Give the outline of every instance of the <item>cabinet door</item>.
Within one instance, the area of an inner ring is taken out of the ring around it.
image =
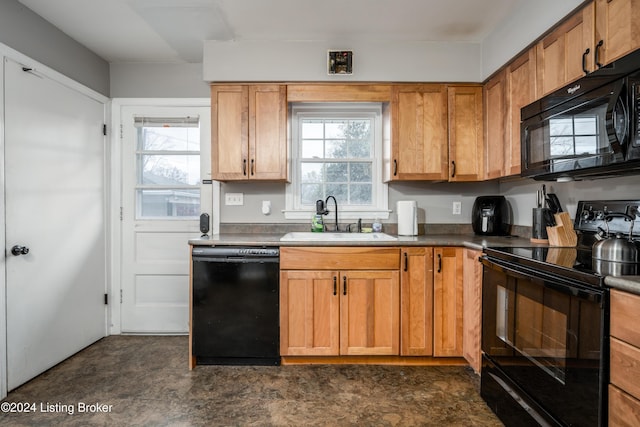
[[[538,97],[541,97],[581,77],[594,69],[593,61],[594,53],[593,41],[594,37],[594,4],[590,3],[565,21],[537,44],[537,81]]]
[[[287,175],[287,108],[286,85],[251,85],[249,91],[249,179],[276,180],[287,180]]]
[[[536,53],[535,48],[531,48],[526,52],[509,64],[506,70],[507,88],[506,98],[507,106],[507,116],[505,146],[505,176],[521,174],[521,136],[520,132],[521,114],[521,108],[536,100]]]
[[[400,355],[405,356],[431,356],[433,352],[433,248],[418,247],[402,248],[401,293],[401,317],[400,321],[401,327],[401,346]]]
[[[399,271],[347,271],[341,272],[340,335],[340,354],[345,355],[399,355]]]
[[[282,356],[303,355],[334,356],[339,354],[339,336],[340,332],[339,313],[340,298],[338,294],[338,272],[328,271],[281,271],[280,278],[280,351]]]
[[[484,89],[485,121],[485,179],[493,179],[505,176],[505,134],[507,112],[505,99],[506,87],[506,72],[503,70],[485,84]]]
[[[403,85],[393,87],[392,104],[392,145],[391,180],[446,180],[448,155],[447,148],[447,125],[446,120],[447,108],[446,85]]]
[[[631,52],[640,47],[640,28],[637,26],[640,21],[640,4],[635,0],[596,0],[596,9],[595,13],[596,19],[595,39],[598,59],[599,64],[605,65]]]
[[[448,115],[449,137],[449,181],[479,181],[483,178],[484,148],[482,94],[482,86],[449,86],[448,91]]]
[[[248,178],[248,87],[240,85],[211,85],[212,162],[212,178],[218,180],[242,180]]]
[[[481,333],[482,291],[482,264],[478,261],[483,252],[470,249],[464,249],[463,274],[463,355],[475,372],[479,374],[481,367]]]
[[[433,355],[447,357],[462,357],[463,351],[463,248],[447,247],[434,248],[434,344]]]

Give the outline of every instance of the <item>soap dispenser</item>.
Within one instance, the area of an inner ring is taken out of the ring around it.
[[[321,200],[316,200],[316,212],[312,218],[311,231],[314,232],[323,232],[324,230],[323,217],[325,213],[324,202]]]

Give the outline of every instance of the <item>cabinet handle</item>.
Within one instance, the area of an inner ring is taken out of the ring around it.
[[[451,161],[452,167],[452,173],[451,177],[454,178],[456,174],[456,168],[455,161]]]
[[[252,177],[254,174],[254,159],[251,159],[250,173]]]
[[[406,251],[404,254],[404,270],[405,272],[408,271],[408,256]]]
[[[337,295],[337,276],[334,276],[333,279],[333,294],[334,296]]]
[[[247,160],[245,159],[243,159],[243,175],[246,176],[247,174],[246,168],[247,166]]]
[[[347,295],[347,280],[346,276],[343,276],[343,295]]]
[[[393,175],[396,176],[397,176],[398,168],[398,163],[396,159],[394,159],[394,170]]]
[[[604,65],[601,63],[600,62],[600,57],[599,59],[600,53],[600,49],[603,45],[603,40],[600,40],[597,44],[595,48],[595,62],[597,67],[600,68]]]
[[[441,254],[439,254],[437,255],[438,259],[438,265],[437,272],[440,273],[441,273],[442,269],[442,258]]]
[[[582,69],[585,75],[589,72],[587,68],[586,59],[587,56],[590,52],[590,48],[587,48],[583,54],[582,57]]]

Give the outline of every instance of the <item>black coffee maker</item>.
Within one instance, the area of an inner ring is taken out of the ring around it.
[[[511,215],[509,203],[504,196],[481,196],[476,198],[472,210],[472,227],[475,234],[479,235],[496,236],[509,235],[511,223]]]

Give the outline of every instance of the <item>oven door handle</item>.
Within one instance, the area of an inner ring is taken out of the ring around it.
[[[604,290],[590,289],[586,287],[577,286],[569,281],[558,276],[520,266],[516,267],[507,262],[499,261],[493,259],[489,260],[485,254],[481,259],[482,264],[486,267],[499,271],[514,277],[534,281],[543,281],[543,286],[565,294],[575,296],[589,301],[602,302]]]

